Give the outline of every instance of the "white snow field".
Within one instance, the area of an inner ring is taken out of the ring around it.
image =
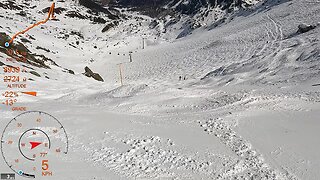
[[[139,24],[134,19],[121,22],[119,26],[104,33],[100,32],[104,25],[93,24],[88,20],[66,17],[64,13],[56,15],[59,21],[51,21],[27,33],[35,39],[25,45],[33,52],[43,54],[56,62],[60,67],[50,65],[51,69],[31,67],[42,76],[37,77],[29,73],[23,74],[35,80],[28,82],[29,89],[39,93],[38,97],[23,96],[19,101],[29,109],[47,112],[61,121],[68,133],[70,146],[70,153],[62,159],[56,159],[61,163],[54,168],[55,176],[42,179],[77,180],[106,180],[129,179],[149,180],[154,179],[196,180],[207,179],[249,179],[318,180],[320,176],[320,39],[320,26],[306,33],[297,34],[298,25],[302,23],[317,25],[320,20],[320,2],[316,0],[298,0],[284,1],[278,0],[260,4],[254,9],[238,13],[222,24],[215,28],[209,24],[192,32],[192,34],[183,38],[175,39],[179,29],[165,33],[158,29],[149,29],[148,25],[153,19],[131,12],[133,17],[141,16],[143,24],[132,29],[130,24]],[[0,9],[1,16],[0,31],[11,35],[27,27],[33,20],[14,14],[19,11]],[[51,5],[51,1],[30,1],[36,7],[25,10],[34,19],[41,20],[46,14],[38,12]],[[19,114],[1,105],[0,133],[10,120]],[[104,82],[99,82],[82,74],[86,66],[103,76]],[[61,7],[85,13],[86,9],[67,1],[56,3],[56,7]],[[10,168],[0,158],[0,172],[10,172]],[[81,32],[83,39],[76,35],[63,39],[64,34],[72,31]],[[122,63],[123,86],[120,86],[118,63]],[[6,54],[0,54],[0,61],[17,66],[22,63],[5,62]],[[74,70],[76,75],[63,72],[63,68]],[[129,51],[132,51],[133,62],[129,63]],[[50,53],[36,48],[38,46],[49,49]],[[142,38],[145,38],[146,47],[142,50]],[[0,82],[1,92],[7,88]],[[1,69],[0,79],[4,74]]]

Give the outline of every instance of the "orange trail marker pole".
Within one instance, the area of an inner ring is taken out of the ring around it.
[[[33,96],[37,96],[37,92],[20,92],[24,94]]]
[[[119,64],[119,68],[120,78],[121,86],[123,86],[123,81],[122,68],[122,63]]]
[[[48,17],[44,20],[40,21],[35,24],[32,25],[23,31],[21,31],[15,34],[8,43],[11,44],[14,40],[15,38],[21,34],[25,34],[28,31],[37,26],[41,24],[45,24],[49,19],[50,21],[50,17],[51,19],[55,19],[54,12],[55,7],[55,3],[54,2],[50,8],[48,15]]]

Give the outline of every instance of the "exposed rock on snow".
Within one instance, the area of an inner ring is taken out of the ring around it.
[[[4,44],[10,40],[11,38],[5,33],[0,33],[0,52],[5,54],[10,57],[16,59],[21,59],[20,61],[37,67],[44,68],[50,68],[46,63],[46,62],[50,62],[55,63],[50,59],[48,58],[43,55],[38,55],[34,53],[31,52],[24,44],[20,43],[14,43],[10,45],[11,50],[9,51],[8,52],[8,48],[4,47]],[[21,60],[24,58],[26,58],[25,60]],[[13,48],[15,51],[12,50]]]
[[[119,17],[113,14],[107,9],[91,0],[79,0],[80,5],[82,5],[94,11],[95,12],[102,12],[107,14],[109,18],[115,20],[113,19],[118,19]]]
[[[316,28],[318,26],[313,25],[301,24],[298,26],[298,33],[305,33]]]
[[[97,73],[94,73],[89,67],[85,67],[85,71],[84,75],[88,77],[91,77],[98,81],[104,82],[103,78]]]

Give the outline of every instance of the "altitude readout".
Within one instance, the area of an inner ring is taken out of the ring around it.
[[[14,76],[4,76],[3,81],[6,83],[11,83],[20,82],[21,79],[20,76],[16,76],[12,75]]]

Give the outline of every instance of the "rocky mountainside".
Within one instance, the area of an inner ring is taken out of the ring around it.
[[[225,22],[230,17],[238,12],[244,11],[252,8],[260,2],[265,2],[265,0],[79,0],[79,4],[99,12],[104,12],[108,14],[111,19],[115,20],[122,16],[121,10],[126,9],[146,15],[154,19],[154,21],[150,23],[150,28],[155,28],[164,33],[168,33],[174,31],[176,34],[176,38],[180,38],[192,33],[193,30],[202,27],[211,27]],[[115,24],[111,24],[111,28],[115,26]]]
[[[205,28],[210,29],[230,20],[238,13],[259,6],[259,2],[266,1],[264,0],[160,0],[144,1],[132,0],[64,0],[56,3],[55,12],[59,19],[51,24],[59,25],[59,27],[53,31],[50,26],[45,25],[32,31],[26,36],[22,36],[18,37],[12,47],[18,46],[19,41],[21,46],[25,45],[30,52],[34,52],[35,58],[29,59],[28,63],[40,63],[42,67],[50,67],[44,63],[55,64],[56,54],[48,49],[54,49],[54,43],[51,47],[47,44],[35,45],[33,37],[37,37],[39,33],[50,34],[55,37],[55,43],[58,39],[64,41],[65,46],[79,50],[82,54],[83,49],[87,48],[85,42],[91,42],[93,38],[102,38],[101,43],[107,42],[112,45],[106,47],[111,49],[123,46],[128,46],[128,42],[135,43],[133,46],[140,46],[141,38],[149,39],[147,44],[151,44],[158,43],[162,41],[171,41],[177,38],[181,38],[193,33],[193,31],[199,28]],[[28,19],[28,24],[32,24],[43,18],[49,10],[50,3],[44,3],[40,5],[36,1],[32,2],[4,0],[0,2],[0,8],[4,10],[9,10],[9,14],[0,17],[5,21],[0,27],[3,37],[10,38],[13,34],[27,26],[22,19]],[[86,24],[88,28],[77,29],[77,23]],[[11,17],[15,17],[20,25],[12,25]],[[99,47],[94,42],[91,46],[95,50]],[[133,38],[137,39],[138,44],[131,40]],[[44,49],[47,56],[42,55]],[[5,53],[4,48],[1,50]],[[90,29],[94,29],[93,33]],[[37,34],[33,36],[32,33]],[[0,45],[3,46],[4,42]],[[64,22],[63,24],[58,22]]]
[[[123,7],[134,7],[159,9],[172,9],[178,12],[185,14],[191,15],[196,13],[201,10],[200,9],[220,6],[221,9],[227,9],[238,6],[239,7],[248,7],[258,2],[258,0],[151,0],[153,1],[146,0],[140,1],[142,0],[112,0],[110,1],[102,0],[102,3],[105,4],[117,5]]]

